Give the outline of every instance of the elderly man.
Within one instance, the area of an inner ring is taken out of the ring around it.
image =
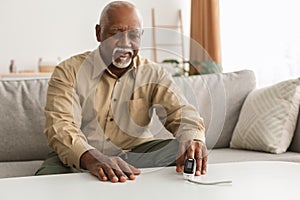
[[[138,54],[141,38],[143,32],[141,15],[132,3],[117,1],[108,4],[103,10],[100,18],[100,22],[96,27],[96,36],[100,44],[96,50],[71,57],[57,66],[49,82],[45,111],[46,119],[45,133],[47,137],[49,145],[55,152],[50,154],[36,174],[38,175],[60,173],[78,172],[87,170],[102,181],[121,182],[128,180],[134,180],[140,173],[139,167],[151,167],[176,165],[176,172],[182,172],[184,163],[187,158],[196,158],[196,175],[206,174],[207,150],[205,144],[205,140],[203,120],[195,110],[180,93],[169,74],[160,66],[146,59],[141,58]],[[149,129],[151,122],[151,117],[154,112],[166,128],[174,135],[175,139],[160,140],[154,138]]]

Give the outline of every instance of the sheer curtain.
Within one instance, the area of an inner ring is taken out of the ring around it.
[[[225,72],[245,69],[249,69],[255,72],[258,87],[270,85],[280,81],[300,76],[300,28],[299,24],[300,14],[300,2],[296,0],[220,0],[221,39],[222,41],[222,65]]]
[[[191,33],[190,31],[191,38],[201,45],[205,49],[212,60],[221,65],[221,58],[220,35],[220,28],[219,5],[219,0],[191,0]],[[191,43],[190,60],[196,60],[201,61],[207,58],[201,58],[203,55],[198,48],[195,47],[193,43]],[[197,70],[192,68],[191,67],[190,71],[194,72]]]

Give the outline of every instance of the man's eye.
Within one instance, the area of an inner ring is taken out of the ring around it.
[[[116,38],[120,38],[122,34],[123,33],[117,32],[112,32],[111,31],[110,36]]]
[[[139,40],[141,38],[141,34],[139,32],[135,31],[134,32],[130,32],[128,37],[132,40]]]
[[[140,39],[140,35],[137,33],[131,33],[130,35],[129,33],[129,38],[132,40],[136,40]]]
[[[141,35],[140,33],[136,32],[129,32],[126,34],[127,33],[125,32],[110,32],[110,34],[109,32],[110,36],[116,39],[120,39],[125,36],[125,34],[126,36],[127,34],[128,39],[137,41],[138,40],[140,39]]]

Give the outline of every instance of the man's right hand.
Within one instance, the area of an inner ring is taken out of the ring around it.
[[[109,157],[101,153],[98,150],[95,149],[87,151],[81,156],[80,161],[81,167],[88,170],[92,174],[102,181],[108,181],[108,180],[114,183],[117,182],[124,182],[128,179],[130,180],[134,180],[136,175],[138,175],[141,173],[140,170],[134,167],[123,160],[119,157]]]

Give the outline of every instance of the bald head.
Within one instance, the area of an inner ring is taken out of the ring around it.
[[[143,22],[142,17],[138,9],[132,3],[125,1],[115,1],[108,4],[104,7],[100,16],[100,20],[99,24],[101,27],[105,26],[112,20],[113,20],[115,13],[124,10],[132,10],[135,14],[137,18],[140,23],[140,28],[142,28],[142,26]]]

